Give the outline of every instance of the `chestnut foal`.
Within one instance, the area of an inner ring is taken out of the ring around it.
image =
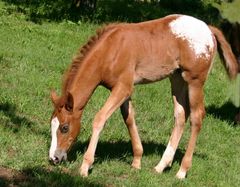
[[[94,157],[99,137],[106,121],[116,109],[121,108],[121,112],[130,134],[133,150],[133,159],[132,166],[139,169],[141,166],[141,161],[143,149],[137,128],[134,116],[134,110],[130,99],[135,84],[151,83],[169,77],[171,84],[174,107],[175,126],[165,151],[160,162],[156,165],[155,170],[160,173],[171,164],[183,132],[185,122],[190,114],[191,134],[187,148],[177,175],[180,179],[185,178],[187,172],[191,166],[193,153],[198,135],[201,129],[203,119],[205,114],[203,89],[204,83],[210,70],[217,47],[217,41],[219,44],[219,50],[227,71],[230,78],[234,78],[237,73],[237,63],[230,47],[223,35],[216,27],[208,26],[203,22],[190,16],[180,15],[172,15],[159,19],[141,23],[125,24],[127,23],[109,25],[102,29],[81,48],[80,52],[74,59],[65,77],[62,88],[62,94],[59,98],[54,91],[51,95],[54,106],[54,111],[51,120],[51,128],[52,140],[49,154],[50,160],[54,163],[58,163],[67,158],[67,152],[76,138],[80,131],[80,121],[83,110],[91,95],[98,85],[103,85],[112,92],[102,108],[96,115],[93,122],[91,139],[87,150],[84,156],[80,171],[81,176],[88,176],[88,171],[94,161]]]

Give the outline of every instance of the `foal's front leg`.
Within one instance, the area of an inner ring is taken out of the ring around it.
[[[80,175],[84,176],[84,177],[88,176],[88,171],[94,161],[94,157],[99,137],[100,133],[102,130],[106,121],[112,114],[116,109],[120,107],[123,102],[130,96],[132,89],[132,87],[128,86],[123,85],[125,84],[121,84],[119,85],[114,87],[111,93],[111,94],[103,107],[96,115],[94,119],[93,124],[92,134],[88,148],[85,154],[84,155],[82,164],[80,170]]]
[[[141,160],[143,152],[143,149],[141,141],[139,136],[137,127],[134,116],[134,110],[131,101],[129,97],[121,106],[121,111],[124,121],[127,126],[131,138],[133,153],[134,159],[133,157],[132,167],[139,169],[141,168]]]

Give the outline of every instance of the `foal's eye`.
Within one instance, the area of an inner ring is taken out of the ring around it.
[[[69,130],[69,125],[68,124],[64,124],[60,129],[61,133],[67,133]]]

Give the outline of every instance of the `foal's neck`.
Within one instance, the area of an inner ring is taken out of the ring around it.
[[[98,66],[99,66],[97,62],[94,62],[97,60],[90,60],[87,62],[83,62],[79,68],[79,69],[76,76],[71,85],[71,87],[69,90],[73,96],[74,98],[74,104],[77,109],[82,110],[85,106],[90,98],[95,89],[99,84],[101,80],[100,79],[100,74]]]

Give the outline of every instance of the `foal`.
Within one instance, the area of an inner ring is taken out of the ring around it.
[[[230,78],[234,78],[237,73],[237,63],[229,45],[226,41],[222,33],[216,27],[208,26],[203,22],[190,16],[180,15],[171,15],[161,19],[135,24],[117,24],[107,26],[101,30],[82,47],[79,54],[74,59],[68,71],[65,76],[65,80],[62,87],[62,94],[59,98],[54,91],[51,95],[54,106],[54,111],[51,120],[51,126],[52,140],[49,154],[50,160],[54,163],[58,163],[67,158],[67,152],[76,138],[80,131],[80,121],[83,110],[95,88],[99,85],[103,85],[112,92],[102,108],[96,115],[93,122],[91,139],[87,150],[84,155],[82,164],[80,169],[80,173],[83,177],[88,175],[88,171],[94,161],[94,155],[96,150],[98,139],[106,121],[116,109],[121,108],[121,112],[130,134],[134,154],[133,159],[132,166],[139,169],[141,166],[141,161],[143,150],[134,117],[134,110],[131,101],[131,97],[133,90],[135,84],[151,83],[169,77],[171,85],[174,107],[175,126],[166,149],[159,164],[154,169],[160,173],[168,166],[170,166],[182,135],[185,122],[190,114],[191,134],[186,152],[182,160],[180,168],[176,176],[181,179],[185,177],[188,170],[191,166],[193,153],[198,135],[201,129],[203,118],[205,114],[203,89],[204,83],[210,70],[217,47],[217,41],[219,44],[219,50]]]

